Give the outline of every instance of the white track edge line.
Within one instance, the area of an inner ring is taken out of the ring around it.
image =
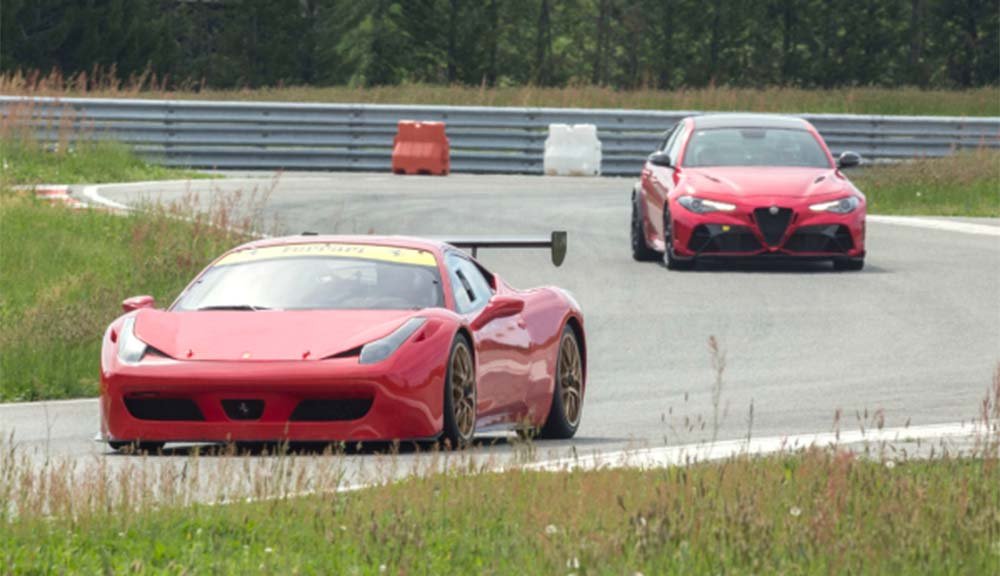
[[[115,210],[126,211],[130,211],[131,207],[106,198],[101,195],[98,190],[100,188],[109,185],[91,185],[83,187],[82,196],[95,204],[98,204]]]
[[[870,215],[866,218],[871,222],[905,226],[928,229],[990,236],[1000,236],[1000,226],[993,226],[966,222],[918,217],[879,215]]]
[[[524,465],[525,469],[554,471],[577,468],[581,469],[611,467],[633,467],[642,468],[671,466],[696,461],[718,460],[742,454],[763,455],[811,447],[840,446],[861,443],[874,443],[947,439],[952,438],[973,438],[975,434],[985,432],[981,427],[967,422],[842,432],[779,436],[710,442],[673,446],[619,451],[537,462]]]

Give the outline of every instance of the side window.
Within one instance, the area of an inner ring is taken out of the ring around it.
[[[466,258],[455,253],[449,253],[446,259],[446,266],[448,270],[453,295],[455,299],[457,312],[465,314],[476,311],[486,305],[493,293],[490,283],[479,268],[471,261]]]
[[[680,123],[677,123],[666,132],[662,140],[658,146],[656,151],[659,152],[666,150],[670,144],[674,136],[677,134]]]
[[[682,145],[687,138],[689,131],[686,125],[680,124],[674,131],[674,135],[668,145],[667,151],[670,157],[672,166],[677,166],[678,159],[680,155]]]

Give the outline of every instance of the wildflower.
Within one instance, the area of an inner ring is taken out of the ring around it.
[[[891,470],[892,469],[896,466],[895,462],[893,460],[889,460],[885,462],[885,467]]]
[[[196,536],[200,536],[203,532],[203,529],[199,527],[196,531]]]
[[[792,506],[789,511],[790,515],[794,517],[798,517],[801,515],[802,511],[799,507],[795,506]]]
[[[559,530],[558,527],[552,524],[550,524],[545,527],[545,533],[548,535],[552,535],[557,534]]]
[[[916,192],[916,197],[921,197],[922,195],[923,194],[919,191]]]
[[[380,564],[379,567],[379,573],[385,573],[387,570],[387,566],[384,564]]]
[[[580,565],[580,563],[577,557],[573,557],[573,558],[567,560],[567,568],[574,569],[579,569]]]
[[[264,550],[265,553],[268,554],[272,553],[273,551],[274,550],[270,547],[266,547]]]
[[[125,537],[125,533],[120,531],[120,532],[117,533],[118,537]]]

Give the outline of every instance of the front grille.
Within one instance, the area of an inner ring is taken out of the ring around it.
[[[340,421],[355,420],[363,417],[369,410],[373,402],[371,398],[365,399],[309,399],[303,400],[297,405],[290,418],[291,421]]]
[[[125,397],[124,401],[128,411],[133,417],[141,420],[164,421],[203,421],[204,417],[196,404],[191,399],[175,398],[141,397]]]
[[[826,225],[824,226],[810,226],[801,228],[795,231],[786,243],[784,249],[790,252],[823,252],[846,253],[853,248],[853,240],[849,229],[842,225]]]
[[[754,217],[757,225],[766,243],[770,246],[775,246],[779,245],[784,236],[792,217],[792,210],[788,208],[779,208],[775,214],[771,214],[770,208],[759,208],[754,210]]]
[[[233,420],[256,420],[260,418],[264,409],[264,401],[257,399],[226,399],[221,401],[224,410],[227,416]]]
[[[755,252],[761,249],[761,244],[749,228],[740,226],[704,225],[699,225],[693,231],[688,244],[689,249],[697,253],[742,253]]]

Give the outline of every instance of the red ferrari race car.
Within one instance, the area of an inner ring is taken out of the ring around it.
[[[631,246],[635,260],[663,260],[669,269],[690,269],[699,258],[778,257],[832,261],[836,269],[860,270],[864,267],[866,199],[840,170],[860,164],[860,156],[846,151],[835,161],[818,131],[808,122],[798,118],[767,115],[717,114],[684,118],[666,134],[658,149],[648,157],[632,195]]]
[[[460,239],[448,242],[399,237],[307,235],[255,241],[227,252],[202,271],[167,310],[157,310],[150,296],[133,297],[122,303],[126,313],[111,324],[104,335],[101,362],[101,438],[116,449],[155,450],[167,442],[292,441],[315,442],[441,439],[455,447],[467,444],[478,430],[514,429],[548,438],[572,438],[580,422],[586,378],[585,334],[582,311],[571,295],[555,286],[518,291],[460,249],[547,247],[558,266],[566,254],[566,232],[554,232],[549,239]]]

